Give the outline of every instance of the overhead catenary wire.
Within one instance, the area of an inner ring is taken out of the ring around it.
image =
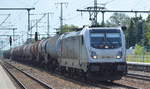
[[[78,8],[82,8],[88,5],[92,5],[90,4],[93,3],[93,0],[91,1],[86,3],[80,7]]]
[[[1,24],[0,22],[0,26],[1,26],[7,21],[11,14],[7,14],[9,15],[4,19],[4,22],[3,20]]]
[[[111,3],[116,0],[111,0],[104,3],[106,4],[106,5]]]
[[[137,2],[133,5],[133,9],[134,7],[137,8],[142,2],[143,1],[145,0],[137,0]]]
[[[28,5],[25,1],[21,0],[14,0],[16,1],[22,5],[23,6],[27,7],[31,7],[30,2]],[[1,26],[6,23],[7,19],[8,21],[9,16],[5,18],[3,22],[0,23],[0,27]],[[35,0],[37,1],[32,4],[35,5],[41,0]],[[23,15],[21,13],[23,12],[20,12],[20,15]],[[25,35],[26,35],[26,34],[25,33]]]
[[[24,0],[15,0],[17,1],[21,4],[27,6],[25,7],[29,7],[29,3],[28,5],[25,1],[24,3]]]
[[[63,19],[66,20],[68,21],[69,20],[75,19],[75,17],[80,16],[82,16],[82,14],[79,14],[75,15],[76,13],[76,11],[73,11],[68,14],[64,16],[68,18]],[[86,1],[86,3],[85,3],[80,7],[78,8],[81,8],[89,5],[94,2],[92,1],[94,0],[90,1]],[[69,17],[70,16],[72,17]]]
[[[34,6],[38,4],[40,0],[38,0],[34,2],[32,6]]]
[[[32,30],[32,28],[36,26],[36,24],[40,22],[46,15],[46,13],[44,14],[43,15],[33,26],[31,26],[30,30]]]
[[[82,8],[86,6],[91,4],[92,2],[93,4],[93,0],[92,1],[84,3],[84,5],[83,3],[81,7],[78,8]],[[77,12],[73,11],[71,12],[67,15],[66,16],[66,17],[71,16],[73,16],[71,15]]]
[[[74,17],[77,17],[81,14],[77,14],[77,15],[64,19],[65,20],[70,20],[77,19]]]

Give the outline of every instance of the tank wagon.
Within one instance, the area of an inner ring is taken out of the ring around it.
[[[3,53],[3,57],[9,59],[10,57],[10,50],[5,50]]]
[[[107,80],[116,80],[121,79],[121,77],[126,75],[127,71],[127,65],[125,57],[126,54],[125,49],[126,51],[125,44],[125,36],[121,28],[119,27],[96,27],[90,28],[86,27],[81,30],[81,31],[65,33],[61,35],[54,36],[44,40],[36,42],[37,43],[22,46],[11,49],[10,55],[13,60],[27,61],[31,63],[41,63],[45,65],[51,70],[56,70],[65,71],[69,73],[78,74],[79,74],[86,77],[86,78],[102,80],[104,81]]]

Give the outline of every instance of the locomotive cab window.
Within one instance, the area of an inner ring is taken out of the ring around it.
[[[113,29],[108,29],[110,30],[104,29],[93,29],[95,30],[91,30],[90,33],[90,38],[91,46],[94,48],[101,49],[105,49],[108,48],[106,49],[111,48],[109,49],[117,48],[121,47],[121,35],[119,30]]]
[[[115,48],[120,47],[121,47],[121,37],[120,33],[107,33],[106,36],[108,44],[109,44]]]
[[[102,48],[104,45],[105,36],[104,33],[91,33],[91,37],[90,35],[91,39],[91,46],[95,48],[99,48],[97,47]]]

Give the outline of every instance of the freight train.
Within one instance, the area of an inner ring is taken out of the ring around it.
[[[8,59],[8,56],[13,60],[25,62],[29,62],[33,64],[38,64],[36,65],[42,64],[46,66],[51,70],[55,71],[56,70],[65,71],[66,73],[79,74],[85,77],[90,79],[106,81],[108,80],[112,81],[113,80],[118,80],[122,78],[122,76],[125,76],[127,72],[126,53],[125,40],[125,36],[123,32],[121,27],[94,27],[88,28],[90,27],[83,27],[82,30],[74,32],[68,32],[61,35],[56,35],[56,36],[45,39],[32,44],[24,45],[13,48],[5,53]]]

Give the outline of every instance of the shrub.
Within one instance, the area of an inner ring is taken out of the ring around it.
[[[144,47],[143,47],[140,45],[136,44],[135,49],[135,51],[134,51],[136,55],[142,55],[144,51]]]

